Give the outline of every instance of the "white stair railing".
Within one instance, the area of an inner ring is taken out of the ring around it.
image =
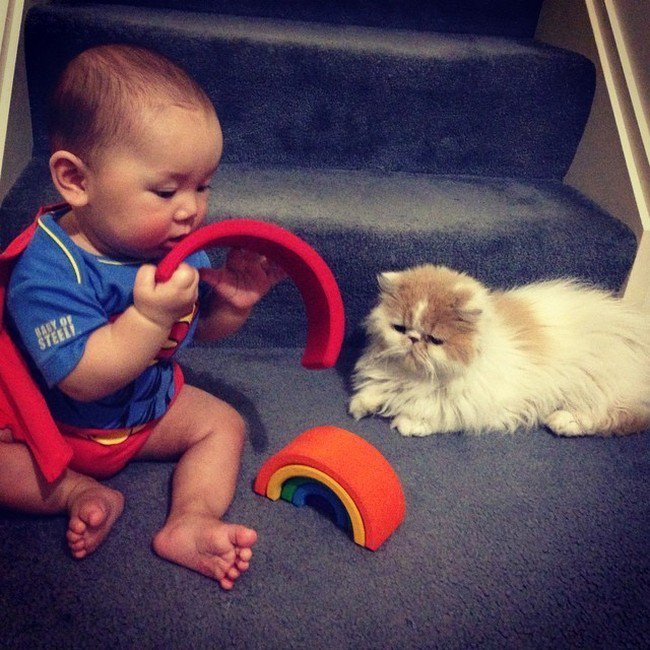
[[[24,4],[24,0],[0,0],[0,26],[2,26],[0,33],[0,175],[4,166],[4,154],[6,142],[9,114],[17,52],[20,34]]]
[[[585,0],[607,89],[609,96],[637,208],[640,223],[639,244],[636,257],[626,285],[624,297],[642,307],[650,316],[650,71],[650,49],[647,39],[650,28],[650,3],[633,0]]]

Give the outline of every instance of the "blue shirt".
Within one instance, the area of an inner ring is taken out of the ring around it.
[[[170,337],[153,364],[131,383],[112,394],[94,402],[77,402],[56,387],[79,364],[87,341],[92,332],[114,319],[132,304],[134,279],[142,261],[116,260],[95,255],[79,248],[57,222],[68,208],[40,217],[34,236],[14,267],[9,284],[6,303],[9,323],[31,366],[55,420],[79,427],[106,429],[124,428],[143,424],[164,414],[174,394],[172,357],[190,342],[196,329],[198,309],[173,327]],[[209,266],[208,256],[201,251],[188,257],[185,261],[196,268]]]

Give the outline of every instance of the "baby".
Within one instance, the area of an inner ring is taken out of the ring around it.
[[[67,66],[53,93],[50,130],[52,179],[65,204],[40,218],[36,233],[14,268],[7,295],[8,323],[29,361],[55,420],[75,455],[61,479],[49,485],[39,473],[26,446],[12,439],[9,430],[0,431],[0,505],[32,513],[69,513],[67,540],[74,558],[83,558],[98,547],[122,512],[124,496],[98,481],[119,472],[131,459],[179,459],[174,473],[169,516],[152,541],[157,555],[211,577],[227,590],[249,565],[257,535],[253,529],[221,519],[233,498],[245,436],[245,423],[232,407],[210,394],[184,383],[173,354],[193,339],[218,339],[233,333],[246,321],[252,308],[284,274],[259,254],[231,250],[222,269],[209,269],[204,251],[190,256],[165,284],[154,282],[155,263],[205,220],[210,180],[222,157],[222,133],[213,105],[202,89],[181,69],[162,56],[137,46],[109,45],[85,50]]]

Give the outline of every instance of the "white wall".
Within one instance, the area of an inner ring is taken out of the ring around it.
[[[636,207],[610,101],[591,28],[586,5],[582,0],[546,0],[543,6],[535,38],[547,43],[579,52],[595,63],[597,73],[596,88],[592,110],[574,160],[565,178],[565,182],[579,190],[632,228],[636,235],[640,234]]]
[[[596,94],[584,135],[565,181],[579,190],[629,226],[636,235],[640,247],[625,289],[625,297],[650,311],[650,217],[647,209],[650,204],[650,170],[648,151],[648,119],[650,103],[650,47],[648,40],[650,21],[650,2],[646,0],[545,0],[540,17],[536,36],[540,40],[582,53],[596,63],[597,75]]]

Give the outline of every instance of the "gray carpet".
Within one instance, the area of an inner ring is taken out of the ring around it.
[[[171,464],[134,464],[109,483],[127,494],[127,508],[103,548],[81,563],[70,558],[64,548],[65,519],[5,515],[0,520],[2,623],[0,634],[6,647],[283,648],[546,648],[569,647],[596,648],[642,647],[648,639],[648,465],[650,437],[645,435],[622,439],[562,440],[543,431],[478,437],[461,434],[404,440],[379,419],[355,423],[346,416],[345,358],[337,371],[309,372],[299,366],[299,350],[273,349],[262,351],[193,349],[186,357],[194,382],[232,401],[248,419],[250,430],[239,489],[229,517],[254,524],[260,535],[253,566],[229,594],[204,578],[156,558],[146,543],[164,520]],[[252,493],[252,481],[263,462],[301,431],[316,425],[330,423],[357,432],[377,447],[391,463],[403,483],[407,506],[406,520],[376,553],[358,546],[315,509],[271,501]]]

